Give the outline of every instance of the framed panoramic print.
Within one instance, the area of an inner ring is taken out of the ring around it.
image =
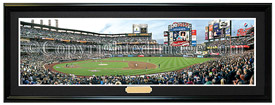
[[[4,76],[5,102],[39,102],[58,101],[67,102],[84,101],[95,102],[118,101],[147,101],[194,102],[198,101],[203,102],[235,102],[239,101],[246,102],[271,102],[271,4],[146,4],[42,4],[6,3],[4,8],[5,14],[4,25],[5,29],[4,36],[5,59]]]

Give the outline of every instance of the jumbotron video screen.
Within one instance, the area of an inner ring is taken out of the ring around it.
[[[256,18],[19,18],[19,56],[19,86],[131,86],[137,85],[156,86],[256,86],[256,55]]]

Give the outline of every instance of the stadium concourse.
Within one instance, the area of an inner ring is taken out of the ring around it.
[[[97,59],[106,57],[107,56],[100,53],[91,54],[87,53],[68,55],[65,53],[57,53],[53,51],[55,46],[66,45],[78,45],[84,47],[85,49],[90,45],[112,44],[115,42],[119,42],[115,44],[133,44],[133,42],[137,42],[140,44],[134,43],[134,45],[144,44],[159,45],[150,37],[130,37],[122,36],[114,37],[92,36],[63,32],[56,32],[34,28],[26,27],[21,26],[21,39],[20,41],[21,45],[20,68],[20,85],[27,85],[49,84],[54,85],[138,85],[146,84],[153,85],[166,85],[170,84],[179,85],[223,85],[227,84],[232,85],[240,85],[245,84],[250,85],[254,85],[254,49],[246,50],[242,53],[236,54],[222,54],[214,59],[206,62],[190,66],[181,70],[154,74],[134,75],[106,75],[100,76],[96,75],[92,76],[76,76],[73,74],[67,74],[54,71],[44,68],[44,64],[50,64],[58,62],[66,61],[83,60],[97,58]],[[245,45],[249,43],[254,36],[249,37],[239,37],[232,40],[230,45]],[[50,42],[52,44],[48,45],[46,51],[42,51],[33,49],[29,52],[28,45],[42,45],[46,42]],[[224,40],[220,41],[207,42],[206,46],[218,46],[221,44],[230,44],[229,40]]]

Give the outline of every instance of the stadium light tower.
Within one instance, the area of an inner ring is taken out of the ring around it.
[[[58,33],[58,28],[57,30],[58,26],[58,19],[55,19],[56,25],[56,30]]]
[[[40,25],[43,25],[43,20],[41,18],[40,23]]]
[[[58,19],[55,19],[56,25],[57,29],[58,27]]]
[[[51,20],[49,18],[48,22],[48,26],[51,26]]]
[[[31,24],[32,22],[31,28],[33,28],[34,20],[33,18],[31,21]]]
[[[44,25],[43,24],[43,20],[41,18],[40,23],[40,25]],[[43,29],[43,27],[42,26],[39,28]]]

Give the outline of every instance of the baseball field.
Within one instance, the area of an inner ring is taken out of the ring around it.
[[[176,71],[194,64],[201,63],[213,59],[211,58],[195,58],[173,57],[114,57],[112,58],[103,59],[97,60],[91,60],[79,61],[60,63],[52,65],[52,69],[56,71],[68,74],[73,74],[79,76],[90,76],[95,75],[99,76],[106,75],[134,75],[151,74],[165,72],[172,71]]]

